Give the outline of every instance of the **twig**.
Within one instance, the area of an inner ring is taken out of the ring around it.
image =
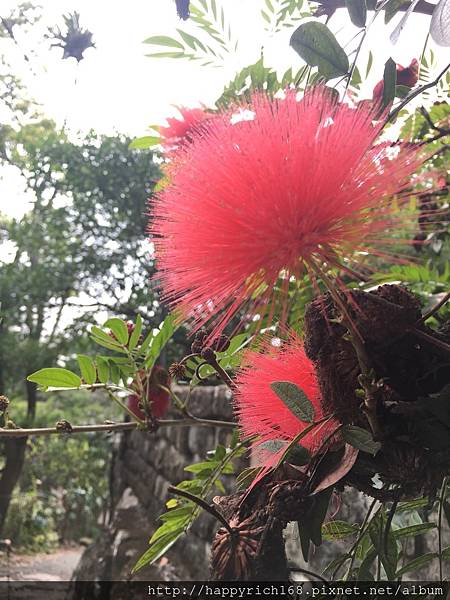
[[[450,67],[450,62],[431,83],[430,82],[412,91],[397,107],[390,112],[386,120],[386,123],[390,121],[413,99],[422,93],[422,92],[435,86]]]
[[[203,509],[217,519],[227,530],[231,535],[235,535],[236,531],[231,527],[228,522],[221,513],[219,513],[216,509],[201,498],[184,490],[182,490],[173,486],[169,486],[168,492],[173,494],[187,499],[194,503]]]
[[[192,426],[213,427],[232,428],[236,427],[236,423],[232,422],[208,419],[194,417],[182,419],[169,419],[156,421],[158,427],[187,427]],[[79,433],[108,431],[118,431],[138,429],[143,428],[138,422],[122,422],[120,423],[109,423],[93,425],[72,426],[70,434]],[[24,428],[8,429],[0,428],[0,438],[12,438],[58,434],[68,433],[56,427],[47,427],[45,428]]]
[[[444,133],[444,135],[450,134],[450,129],[437,126],[432,120],[427,110],[426,110],[423,106],[419,108],[419,111],[423,117],[424,117],[431,129],[432,129],[440,133]]]
[[[414,326],[420,325],[421,324],[425,322],[432,316],[437,312],[439,311],[442,306],[446,304],[446,303],[450,298],[450,292],[447,292],[441,300],[428,311],[428,312],[421,316],[421,318],[417,320],[414,324]]]
[[[213,367],[224,383],[228,386],[230,390],[234,391],[236,386],[234,382],[228,374],[220,365],[216,359],[207,360],[208,364]]]

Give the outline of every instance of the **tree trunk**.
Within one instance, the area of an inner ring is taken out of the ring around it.
[[[4,447],[5,465],[0,478],[0,536],[1,536],[5,522],[13,491],[20,477],[25,458],[25,454],[27,438],[12,438],[4,441]]]
[[[5,464],[1,473],[0,484],[0,537],[3,530],[13,491],[20,477],[25,460],[27,438],[4,439],[4,450]],[[26,381],[27,401],[27,422],[31,426],[35,417],[37,397],[36,384]]]

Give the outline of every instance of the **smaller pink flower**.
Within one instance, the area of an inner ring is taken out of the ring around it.
[[[166,152],[191,142],[194,134],[205,120],[211,117],[204,108],[196,108],[176,107],[182,117],[172,117],[167,119],[168,125],[159,127],[159,130],[163,146]]]
[[[306,356],[301,341],[293,335],[289,341],[283,342],[283,346],[277,348],[266,343],[261,352],[249,351],[244,358],[244,366],[238,375],[236,381],[235,408],[239,421],[241,430],[244,436],[260,436],[254,445],[258,462],[266,467],[274,465],[274,455],[264,450],[266,443],[273,440],[291,442],[296,436],[307,428],[310,424],[302,421],[291,411],[271,388],[271,384],[278,381],[288,381],[298,386],[305,394],[314,408],[314,421],[318,421],[327,416],[322,406],[320,391],[313,363]],[[316,426],[299,441],[300,445],[306,448],[313,454],[319,450],[327,438],[336,430],[338,423],[334,418]]]

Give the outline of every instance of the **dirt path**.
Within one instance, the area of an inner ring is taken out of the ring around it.
[[[85,547],[81,547],[61,548],[50,554],[41,553],[33,555],[19,555],[11,554],[8,567],[7,555],[0,553],[0,581],[6,581],[9,575],[10,581],[20,581],[24,580],[41,581],[69,581]]]

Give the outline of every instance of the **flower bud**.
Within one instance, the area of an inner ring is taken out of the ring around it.
[[[10,401],[8,397],[3,395],[0,395],[0,413],[2,413],[6,411],[7,410],[10,403]]]

